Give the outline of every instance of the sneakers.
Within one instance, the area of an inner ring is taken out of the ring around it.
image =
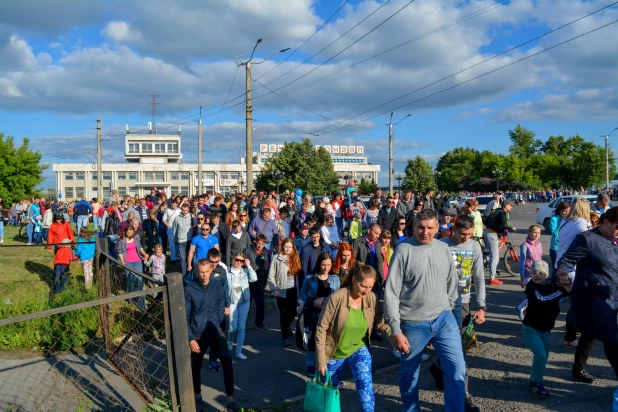
[[[577,349],[578,345],[578,339],[571,341],[570,342],[565,340],[564,343],[565,347],[576,349]]]
[[[226,411],[228,412],[232,412],[241,410],[239,406],[234,402],[236,401],[229,401],[227,402]]]
[[[475,404],[472,398],[469,394],[466,394],[465,401],[465,412],[480,412],[481,410],[479,406]]]
[[[429,359],[429,355],[423,353],[421,357],[421,362],[425,362]]]
[[[227,344],[229,350],[231,351],[233,348],[233,341],[228,341]]]
[[[264,325],[257,326],[256,324],[256,329],[262,331],[268,330],[268,328]]]
[[[549,391],[540,383],[529,383],[529,388],[532,393],[536,396],[540,398],[545,398],[549,396]]]
[[[314,377],[316,373],[316,369],[315,366],[306,366],[307,371],[307,375],[311,377]]]
[[[201,395],[195,395],[196,412],[203,412],[204,410],[204,404]]]
[[[440,367],[436,364],[435,363],[430,366],[429,371],[434,380],[435,385],[436,389],[443,391],[444,389],[444,373]]]
[[[504,282],[496,278],[492,280],[490,280],[489,285],[503,285],[504,283]]]
[[[515,309],[515,310],[520,321],[524,321],[523,320],[525,316],[525,308],[520,306],[517,306]]]
[[[209,362],[209,369],[213,372],[217,372],[221,371],[221,369],[217,362]]]
[[[287,339],[283,341],[283,346],[284,348],[288,348],[292,345],[290,345],[290,341],[291,340]]]
[[[236,358],[241,360],[245,360],[248,358],[241,352],[240,352],[236,354]]]
[[[578,372],[575,368],[572,371],[572,376],[577,379],[583,382],[583,383],[587,383],[589,384],[594,382],[595,378],[595,377],[589,374],[584,370],[579,370]]]

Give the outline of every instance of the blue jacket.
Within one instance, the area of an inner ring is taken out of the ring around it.
[[[226,271],[220,264],[217,267],[213,269],[211,276],[211,281],[214,280],[221,282],[225,298],[225,306],[226,308],[230,307],[230,303],[227,278]],[[188,284],[194,282],[199,282],[200,278],[197,272],[197,263],[190,272],[188,270],[186,274],[183,278],[183,284],[186,288]]]
[[[80,237],[77,239],[77,243],[78,243],[76,247],[75,254],[81,261],[85,261],[93,259],[95,254],[96,245],[94,236],[87,241]],[[93,242],[91,243],[85,243],[87,242]]]
[[[300,255],[302,271],[306,274],[316,273],[315,266],[317,259],[318,255],[323,252],[330,252],[330,247],[321,241],[319,247],[314,247],[312,243],[310,242],[303,247],[302,251],[297,251]]]
[[[74,205],[73,209],[76,216],[85,215],[89,215],[87,214],[92,213],[92,208],[89,202],[88,202],[84,200],[80,200]]]
[[[300,297],[305,303],[305,308],[309,308],[313,309],[313,301],[317,298],[318,280],[317,275],[307,275],[303,283],[300,293]],[[334,274],[330,274],[328,278],[328,282],[330,286],[332,293],[340,288],[340,279],[338,275]]]
[[[225,299],[222,282],[216,280],[211,277],[207,289],[198,281],[188,283],[185,287],[184,293],[185,297],[186,314],[188,329],[188,335],[189,341],[194,340],[198,340],[203,337],[219,336],[221,324],[224,321]]]
[[[299,255],[301,254],[302,250],[307,244],[311,242],[311,238],[308,234],[307,237],[303,239],[302,237],[297,234],[293,241],[296,247],[297,251]]]

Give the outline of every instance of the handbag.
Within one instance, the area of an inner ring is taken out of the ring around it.
[[[469,323],[462,335],[462,341],[464,352],[466,353],[473,347],[479,347],[479,342],[476,333],[474,329],[472,317]]]
[[[314,378],[308,381],[307,380],[304,402],[304,410],[308,412],[341,412],[340,401],[340,394],[339,389],[332,386],[331,375],[327,369],[325,372],[325,382],[322,382],[320,372],[316,371]]]
[[[296,331],[295,335],[296,343],[297,347],[302,350],[307,351],[309,350],[309,344],[311,337],[311,332],[310,328],[306,324],[305,320],[304,301],[297,311],[298,315],[296,325]]]

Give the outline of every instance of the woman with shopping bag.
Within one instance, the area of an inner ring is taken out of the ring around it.
[[[360,262],[355,262],[341,284],[341,289],[331,294],[321,314],[316,333],[316,343],[317,367],[320,374],[326,377],[330,376],[334,388],[338,388],[342,380],[344,365],[348,365],[352,372],[363,412],[373,412],[375,408],[375,399],[372,378],[372,362],[370,350],[370,337],[377,328],[384,335],[390,337],[391,331],[389,326],[385,323],[382,311],[376,296],[372,291],[377,275],[373,268]]]

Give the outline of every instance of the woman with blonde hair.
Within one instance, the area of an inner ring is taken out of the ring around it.
[[[344,366],[348,365],[352,372],[363,412],[371,412],[375,410],[375,398],[372,379],[372,360],[370,352],[370,337],[377,329],[387,336],[391,336],[391,329],[385,322],[377,297],[372,291],[377,275],[373,268],[360,262],[355,262],[341,284],[341,288],[331,294],[321,314],[317,328],[315,342],[317,362],[317,368],[323,377],[327,370],[331,375],[332,385],[338,387],[342,381]]]
[[[559,228],[558,236],[560,240],[554,264],[556,270],[558,267],[558,263],[573,241],[578,234],[587,231],[591,229],[590,220],[590,205],[587,199],[577,197],[573,201],[571,205],[570,211],[567,217],[561,224]],[[573,348],[577,348],[578,344],[576,337],[576,329],[568,322],[569,316],[567,313],[567,319],[564,343],[566,347]],[[585,371],[582,370],[577,372],[585,375]],[[585,377],[580,379],[584,381]]]
[[[281,242],[280,252],[273,257],[269,273],[268,280],[269,288],[276,300],[280,315],[280,329],[284,348],[290,347],[290,343],[289,339],[291,335],[290,326],[296,315],[296,308],[300,285],[299,277],[302,279],[301,261],[292,239],[286,238]]]
[[[228,292],[230,299],[229,324],[227,342],[230,352],[233,347],[233,337],[236,332],[236,358],[242,360],[248,359],[242,352],[244,341],[246,323],[250,307],[250,295],[249,282],[253,282],[257,281],[257,275],[251,265],[250,260],[245,257],[242,252],[238,252],[233,255],[233,261],[227,272],[228,288]]]

